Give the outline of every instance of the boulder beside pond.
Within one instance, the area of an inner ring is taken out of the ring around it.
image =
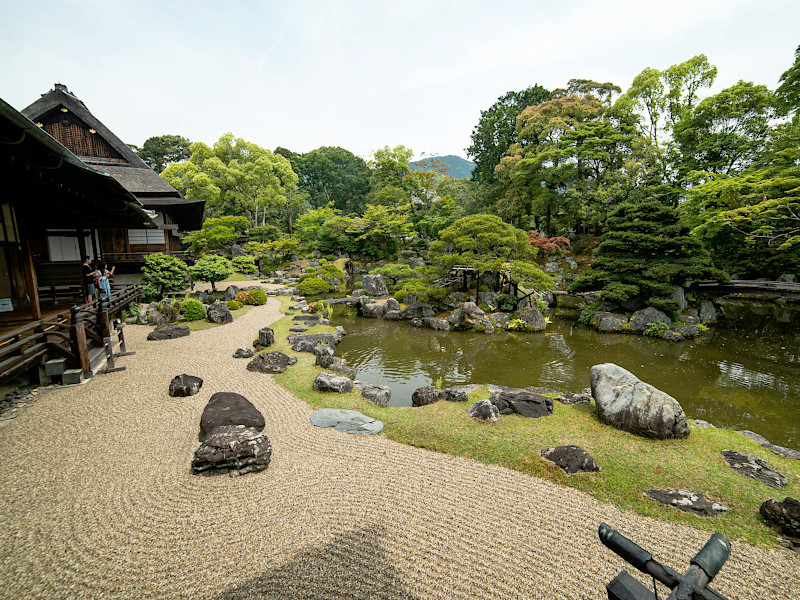
[[[548,416],[553,413],[553,399],[549,397],[538,395],[523,389],[500,386],[490,386],[492,394],[489,400],[497,407],[500,413],[505,415],[518,414],[527,418],[538,418]]]
[[[267,436],[254,428],[241,425],[225,425],[214,428],[199,448],[194,453],[191,464],[192,470],[195,474],[211,470],[227,471],[230,476],[236,476],[263,470],[269,466],[272,450],[271,444]]]
[[[685,413],[678,401],[667,394],[640,380],[628,371],[611,362],[592,366],[590,377],[592,395],[595,399],[599,421],[625,431],[646,437],[657,439],[686,438],[690,432]]]
[[[362,281],[362,288],[364,292],[374,297],[388,296],[388,290],[382,275],[376,274],[368,274],[363,276]]]
[[[482,400],[477,402],[468,408],[468,414],[473,418],[483,420],[489,423],[496,423],[499,419],[499,411],[495,405],[489,400]]]
[[[339,337],[330,333],[322,333],[318,334],[293,334],[288,336],[287,339],[291,345],[293,351],[298,352],[306,352],[313,353],[315,347],[319,344],[327,344],[334,348],[339,341]]]
[[[173,397],[185,397],[194,395],[198,393],[203,383],[203,379],[199,377],[185,374],[181,374],[172,379],[169,386],[169,395]]]
[[[354,382],[355,387],[360,390],[362,397],[372,403],[382,407],[388,406],[391,396],[391,388],[388,386],[382,386],[361,382]]]
[[[253,404],[243,396],[237,393],[229,392],[218,392],[212,395],[201,416],[199,439],[203,443],[216,427],[231,425],[240,425],[253,428],[260,432],[265,427],[265,421],[263,416]]]
[[[353,383],[350,378],[333,374],[332,373],[322,372],[315,377],[313,384],[313,389],[323,392],[346,393],[353,391]]]
[[[634,312],[630,319],[629,326],[631,332],[642,333],[651,325],[657,323],[665,323],[668,327],[671,323],[671,319],[663,312],[653,307],[648,307]]]

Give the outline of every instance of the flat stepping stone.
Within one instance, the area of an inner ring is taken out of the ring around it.
[[[540,456],[544,459],[554,464],[563,470],[568,474],[572,474],[588,472],[598,472],[602,470],[591,455],[582,448],[574,445],[566,445],[557,447],[547,448],[540,451]]]
[[[383,422],[370,418],[357,411],[342,409],[328,409],[316,410],[310,417],[310,421],[312,425],[323,428],[332,427],[339,431],[350,434],[368,434],[372,435],[381,432],[384,426]]]
[[[663,504],[673,506],[683,511],[692,513],[701,516],[715,516],[728,510],[728,508],[716,502],[709,501],[703,494],[686,490],[676,489],[650,489],[645,492],[647,496]]]
[[[701,419],[688,419],[688,423],[696,427],[701,428],[716,428],[713,424]]]
[[[293,327],[289,328],[289,331],[292,332],[302,333],[308,331],[308,328],[300,326],[295,326],[297,327]]]
[[[169,339],[174,339],[191,335],[188,326],[182,325],[170,325],[155,329],[147,336],[147,340],[152,341],[157,341]]]
[[[788,478],[768,465],[764,460],[753,455],[745,454],[730,450],[724,450],[721,453],[732,469],[743,475],[760,481],[771,487],[778,489],[784,486],[788,483]]]

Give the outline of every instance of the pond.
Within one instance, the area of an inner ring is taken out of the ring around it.
[[[732,303],[725,307],[727,318],[700,339],[675,343],[633,335],[599,333],[576,322],[574,318],[552,316],[545,333],[533,334],[498,332],[491,335],[467,332],[444,332],[412,327],[409,323],[337,315],[334,321],[348,332],[336,352],[357,369],[359,380],[392,387],[391,406],[410,406],[413,390],[440,381],[442,387],[471,383],[492,383],[516,387],[547,386],[566,392],[577,392],[589,386],[589,372],[593,365],[611,361],[627,369],[644,381],[672,395],[680,402],[689,418],[700,418],[718,426],[755,431],[776,444],[800,449],[800,317],[796,309],[778,314],[770,304]]]

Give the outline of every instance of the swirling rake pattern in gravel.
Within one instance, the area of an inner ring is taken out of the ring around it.
[[[282,598],[422,599],[427,598],[606,598],[604,585],[625,565],[597,542],[596,527],[603,520],[656,553],[666,563],[683,568],[707,539],[707,533],[622,512],[582,493],[509,470],[397,444],[381,436],[351,436],[309,426],[310,407],[274,384],[270,376],[245,371],[246,361],[229,358],[237,347],[250,344],[256,331],[279,318],[278,303],[273,299],[230,324],[174,340],[146,342],[147,327],[130,327],[125,331],[136,355],[122,359],[127,371],[98,377],[83,386],[50,390],[30,409],[0,430],[0,598]],[[192,475],[189,468],[204,405],[215,390],[242,393],[264,413],[274,456],[267,471],[237,478]],[[766,551],[735,542],[733,555],[716,581],[716,588],[732,598],[800,598],[800,560],[781,550]],[[206,380],[198,396],[171,399],[167,393],[170,378],[179,373],[197,374]]]

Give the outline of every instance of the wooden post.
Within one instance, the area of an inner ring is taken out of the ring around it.
[[[78,358],[80,366],[84,373],[89,373],[91,369],[88,353],[88,347],[85,332],[85,328],[83,316],[78,306],[74,305],[71,309],[71,317],[70,336],[72,348],[74,353]]]
[[[37,278],[33,262],[29,239],[26,229],[25,236],[25,240],[23,244],[23,273],[26,286],[28,290],[28,295],[30,302],[32,319],[39,320],[42,318],[39,295],[38,294],[38,285]]]
[[[468,291],[468,277],[467,272],[466,270],[462,270],[463,280],[463,292],[466,294]]]
[[[108,300],[107,300],[101,296],[98,298],[97,319],[98,328],[101,337],[105,338],[110,336],[110,330],[111,332],[108,308]]]

